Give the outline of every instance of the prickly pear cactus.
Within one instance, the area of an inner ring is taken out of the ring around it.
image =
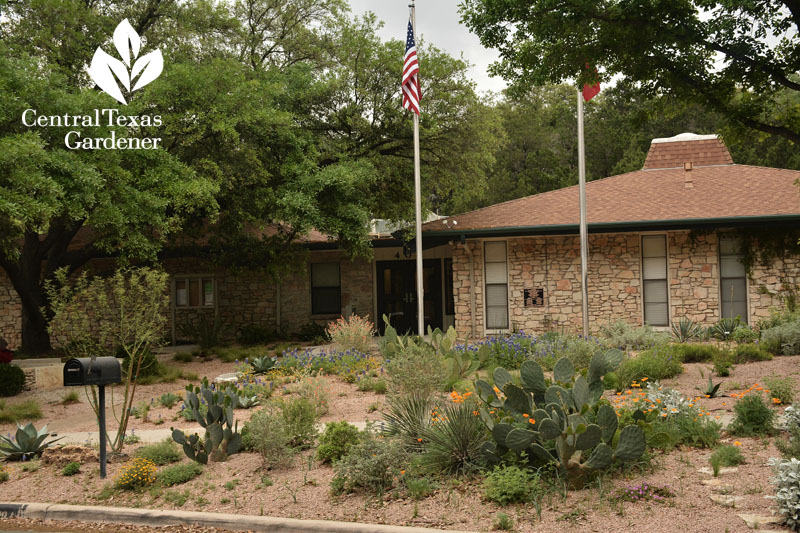
[[[553,383],[545,379],[543,369],[533,361],[525,361],[520,370],[519,384],[515,383],[510,373],[502,368],[495,369],[493,376],[494,386],[480,379],[475,384],[479,396],[486,405],[481,409],[481,414],[491,431],[493,440],[484,445],[484,453],[489,462],[498,462],[509,451],[525,455],[532,464],[556,463],[572,489],[582,488],[593,472],[606,468],[616,460],[628,462],[637,460],[644,453],[646,444],[645,435],[640,427],[633,425],[618,431],[618,418],[613,408],[607,404],[597,405],[603,393],[602,375],[615,369],[622,358],[614,351],[596,354],[591,361],[586,377],[577,374],[569,359],[563,358],[556,363],[553,372]],[[499,422],[490,414],[498,412],[502,414]]]
[[[240,400],[234,387],[219,390],[213,385],[209,386],[208,381],[205,377],[200,387],[187,386],[184,402],[187,409],[191,410],[196,420],[206,430],[204,439],[200,440],[197,434],[187,436],[179,430],[173,429],[172,434],[173,440],[183,447],[185,454],[191,459],[204,464],[210,459],[214,461],[225,461],[229,455],[237,453],[241,448],[242,442],[241,435],[238,431],[238,424],[234,419],[234,409]],[[201,402],[208,405],[207,413],[203,414],[200,409]]]

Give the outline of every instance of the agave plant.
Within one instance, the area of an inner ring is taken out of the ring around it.
[[[702,327],[692,320],[687,317],[683,317],[678,321],[672,323],[672,330],[673,334],[677,341],[683,343],[701,336],[702,332]]]
[[[21,460],[39,455],[48,447],[62,438],[62,437],[45,442],[50,435],[46,425],[38,432],[32,423],[29,423],[24,427],[17,425],[16,435],[12,437],[0,436],[0,455],[8,460]]]
[[[253,374],[262,374],[267,372],[275,366],[277,362],[277,358],[273,357],[271,358],[267,356],[262,356],[249,361],[249,363],[253,370]]]
[[[242,409],[249,409],[256,406],[261,405],[259,400],[258,395],[248,396],[244,395],[240,395],[238,401],[238,407]]]
[[[737,327],[741,325],[741,320],[738,316],[734,318],[722,318],[711,328],[711,332],[714,337],[719,340],[724,341],[730,340]]]

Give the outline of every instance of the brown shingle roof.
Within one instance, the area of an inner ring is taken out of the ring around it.
[[[800,172],[796,171],[741,165],[695,167],[690,171],[683,171],[682,163],[679,169],[643,170],[593,181],[587,184],[587,219],[589,224],[658,221],[679,221],[697,219],[781,215],[800,215],[800,189],[794,184],[800,177]],[[439,221],[430,222],[424,226],[425,231],[449,231],[455,234],[465,230],[560,225],[577,225],[579,221],[578,186],[566,188],[509,201]],[[691,187],[687,187],[687,178],[691,178]]]
[[[721,140],[715,136],[696,136],[692,134],[683,134],[667,139],[656,139],[651,144],[643,169],[683,168],[685,162],[692,162],[694,167],[714,165],[726,165],[734,163],[727,148]]]

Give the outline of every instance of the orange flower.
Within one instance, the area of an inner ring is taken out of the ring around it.
[[[405,473],[405,470],[401,470],[400,473],[402,475],[406,474]]]
[[[640,381],[646,381],[650,378],[646,377],[644,377],[640,379],[642,380]]]
[[[529,418],[530,415],[526,413],[525,412],[522,416],[525,418]]]
[[[527,421],[530,422],[528,423],[535,424],[535,419],[531,418]]]
[[[417,441],[421,443],[423,440],[422,438],[417,438]]]
[[[736,446],[742,446],[742,443],[741,442],[737,440],[736,442],[735,440],[733,444]]]
[[[783,402],[778,398],[773,397],[772,400],[773,404],[780,404]]]

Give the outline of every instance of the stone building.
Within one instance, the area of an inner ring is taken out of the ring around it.
[[[800,229],[800,172],[734,164],[726,147],[716,136],[681,135],[653,141],[642,170],[590,182],[587,186],[589,253],[588,283],[590,322],[593,329],[614,320],[664,327],[685,316],[707,327],[723,317],[739,316],[753,325],[794,294],[800,280],[800,255],[780,253],[766,263],[744,260],[753,255],[741,247],[741,235],[764,230],[780,235]],[[463,339],[521,330],[537,333],[552,329],[581,330],[581,288],[577,187],[569,187],[502,203],[426,224],[423,233],[426,325],[445,328],[454,324]],[[294,274],[275,282],[259,272],[231,272],[191,258],[166,259],[163,266],[170,275],[169,335],[177,342],[186,338],[183,327],[203,315],[223,321],[233,333],[248,325],[294,332],[312,321],[322,325],[342,315],[357,314],[370,317],[382,331],[381,316],[387,315],[398,330],[413,330],[416,324],[415,260],[391,232],[377,223],[373,230],[373,260],[349,260],[327,237],[314,232],[306,241],[309,251],[306,265]],[[21,304],[6,275],[0,269],[0,333],[14,349],[20,342]]]
[[[739,317],[753,325],[794,294],[800,280],[800,254],[779,254],[764,265],[759,261],[744,261],[749,256],[742,248],[742,236],[768,231],[782,236],[800,229],[800,172],[735,164],[723,142],[715,136],[683,135],[653,141],[642,170],[587,183],[587,216],[589,235],[588,289],[590,322],[593,332],[609,321],[620,320],[666,328],[684,316],[708,327],[723,317]],[[553,328],[579,331],[582,326],[578,187],[574,186],[498,204],[425,225],[425,243],[452,242],[455,324],[460,336],[478,337],[519,330],[538,333]]]

